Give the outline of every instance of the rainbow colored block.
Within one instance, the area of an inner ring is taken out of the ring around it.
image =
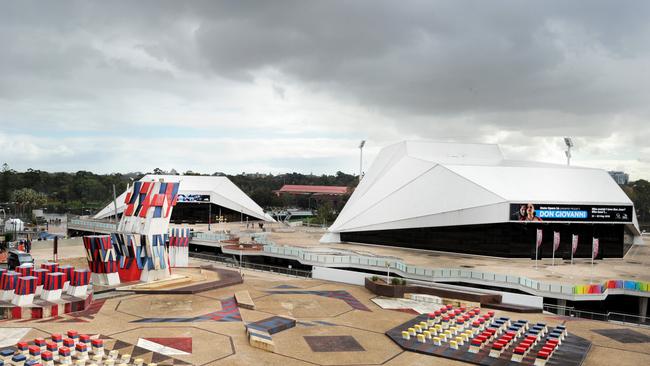
[[[59,267],[58,263],[54,262],[49,262],[41,264],[41,269],[46,269],[50,272],[58,272]]]
[[[47,273],[46,276],[46,280],[44,286],[44,290],[48,290],[49,291],[54,290],[58,290],[63,289],[64,281],[66,275],[63,273],[58,272],[54,273]]]
[[[15,295],[27,295],[34,294],[36,290],[37,282],[38,281],[37,277],[31,276],[26,276],[24,277],[19,277],[15,291]]]
[[[598,294],[602,293],[600,284],[592,284],[590,285],[589,286],[588,293],[591,294]]]
[[[624,281],[624,288],[627,290],[636,290],[636,281]]]
[[[89,284],[90,280],[90,271],[86,269],[78,269],[74,271],[71,283],[72,286],[85,286]]]
[[[66,347],[60,347],[58,350],[59,357],[60,356],[65,357],[69,357],[71,353],[70,348]]]

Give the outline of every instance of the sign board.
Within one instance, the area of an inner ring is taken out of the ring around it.
[[[177,197],[177,202],[210,202],[210,195],[194,194],[178,194]]]
[[[577,205],[537,203],[510,203],[510,221],[529,222],[543,221],[546,222],[610,222],[631,223],[633,216],[632,206],[587,205]]]

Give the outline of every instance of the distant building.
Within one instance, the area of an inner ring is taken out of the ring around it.
[[[620,185],[624,185],[628,184],[629,180],[629,174],[626,173],[622,171],[609,171],[610,176],[616,181],[616,183]]]
[[[504,257],[545,257],[571,258],[573,234],[578,236],[579,244],[574,257],[591,258],[593,237],[599,239],[598,258],[623,257],[633,242],[640,240],[640,232],[632,201],[604,170],[536,162],[505,159],[497,145],[404,141],[382,149],[321,242],[351,242]],[[557,252],[553,254],[554,239],[557,234],[560,242]],[[536,251],[537,239],[541,243]]]
[[[222,217],[229,222],[251,219],[271,222],[275,221],[272,217],[265,213],[262,208],[226,177],[218,176],[161,175],[145,175],[139,182],[143,183],[161,180],[168,182],[180,182],[177,203],[172,213],[171,222],[179,224],[184,223],[207,223],[210,216],[212,222],[216,222],[218,217]],[[93,217],[97,219],[104,219],[115,215],[115,204],[111,202]],[[126,207],[125,201],[127,190],[116,199],[118,215],[121,215]]]
[[[303,195],[344,195],[348,193],[348,187],[344,186],[328,186],[306,185],[284,185],[278,190],[272,191],[278,195],[282,194]]]

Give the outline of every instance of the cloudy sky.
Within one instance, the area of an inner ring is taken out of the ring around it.
[[[382,146],[405,139],[499,143],[506,157],[565,163],[562,136],[575,137],[574,164],[629,171],[633,179],[650,177],[650,1],[297,1],[94,1],[20,1],[0,3],[0,160],[19,170],[31,168],[53,171],[92,170],[98,172],[152,171],[154,167],[203,172],[278,172],[331,173],[341,170],[352,174],[358,170],[358,140],[369,140],[363,157],[366,167]]]

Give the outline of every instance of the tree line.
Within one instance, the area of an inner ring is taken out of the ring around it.
[[[148,173],[137,172],[129,173],[97,174],[87,171],[79,171],[74,173],[60,172],[49,172],[32,169],[22,172],[12,169],[5,162],[0,173],[0,206],[23,213],[27,213],[36,208],[46,208],[48,212],[80,214],[90,214],[106,206],[113,198],[113,184],[118,196],[125,190],[128,184],[141,178],[147,174],[180,174],[173,169],[169,172],[157,168]],[[244,173],[233,175],[216,172],[211,176],[226,176],[236,185],[263,208],[300,207],[309,207],[316,208],[322,205],[331,206],[335,210],[340,210],[347,200],[347,197],[329,198],[312,198],[301,196],[276,195],[273,191],[279,189],[285,184],[312,185],[333,185],[354,188],[358,181],[358,176],[339,172],[333,175],[319,175],[292,173],[274,175],[270,174],[250,174]],[[187,171],[183,175],[208,175]]]

